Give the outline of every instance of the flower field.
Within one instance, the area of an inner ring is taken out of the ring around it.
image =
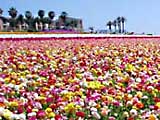
[[[160,120],[160,40],[144,39],[137,39],[133,40],[127,39],[104,39],[100,38],[84,39],[64,39],[48,40],[21,40],[16,41],[6,40],[0,41],[0,116],[0,120],[78,120]]]

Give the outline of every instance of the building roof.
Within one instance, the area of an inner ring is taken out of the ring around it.
[[[8,19],[2,16],[0,16],[0,19],[4,22],[8,22]]]

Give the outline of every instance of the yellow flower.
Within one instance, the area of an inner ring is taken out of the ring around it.
[[[69,103],[67,106],[65,106],[64,110],[66,110],[64,111],[68,113],[74,111],[75,109],[75,104],[73,103]]]
[[[12,102],[11,103],[10,101],[9,106],[13,107],[17,107],[18,105],[18,103],[14,101]]]
[[[157,102],[156,105],[160,110],[160,102]]]
[[[40,100],[45,100],[46,98],[47,97],[39,96],[39,97],[35,99]]]
[[[95,89],[100,89],[105,86],[103,85],[98,81],[90,81],[92,82],[88,82],[88,88]]]
[[[51,113],[52,111],[52,109],[50,108],[46,108],[45,112],[47,113]]]
[[[73,83],[77,81],[73,79],[69,79],[69,81],[68,79],[69,83]]]
[[[74,107],[77,109],[81,109],[81,106],[77,105]]]
[[[77,78],[81,79],[82,78],[82,74],[77,73],[76,76]]]
[[[112,102],[113,101],[113,97],[109,96],[107,96],[107,100],[110,102]]]
[[[139,91],[138,93],[137,91],[137,97],[142,98],[143,94],[143,93]]]
[[[47,117],[52,118],[56,117],[55,116],[55,113],[53,112],[49,112],[51,113],[47,114]]]
[[[129,71],[134,71],[135,69],[135,67],[131,64],[126,64],[126,70]]]
[[[68,93],[64,93],[63,96],[64,99],[71,100],[75,94],[76,93],[70,92],[66,92]]]
[[[39,110],[35,108],[31,110],[33,111],[31,112],[38,112]]]
[[[4,109],[3,116],[4,118],[8,120],[12,120],[11,119],[12,112],[6,109],[5,111]]]
[[[10,77],[6,77],[8,78],[5,78],[5,82],[9,83],[10,79]]]

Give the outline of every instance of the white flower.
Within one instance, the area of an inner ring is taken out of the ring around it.
[[[130,111],[130,115],[133,116],[137,116],[137,110],[133,109]]]
[[[93,116],[94,117],[99,120],[100,118],[101,120],[101,116],[96,112],[91,112],[91,113]]]
[[[36,112],[30,112],[32,113],[28,113],[28,117],[36,116]]]
[[[141,78],[136,78],[136,82],[141,82]]]
[[[89,103],[90,104],[88,105],[93,107],[97,105],[94,101],[90,101]]]
[[[128,106],[133,105],[133,102],[131,101],[127,101],[126,105]]]
[[[19,114],[19,118],[22,120],[26,120],[26,115],[22,113],[23,114]]]
[[[123,114],[124,117],[129,117],[129,115],[127,111],[126,110]]]
[[[143,99],[148,99],[148,95],[147,97],[146,95],[141,98]]]
[[[147,90],[153,90],[154,89],[153,86],[149,86],[148,85]]]
[[[4,110],[4,108],[0,107],[0,116],[3,114]]]
[[[97,112],[97,108],[92,107],[90,110],[93,112]]]

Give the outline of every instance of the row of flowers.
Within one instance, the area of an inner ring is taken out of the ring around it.
[[[1,41],[0,52],[0,119],[17,120],[50,120],[85,120],[83,119],[92,120],[126,120],[156,120],[160,119],[160,46],[160,42],[155,40],[134,40],[136,41],[115,39],[108,41],[104,39],[97,39],[89,40],[85,39],[79,40],[66,40],[64,41],[60,40],[45,40],[34,41],[30,40],[16,41]]]

